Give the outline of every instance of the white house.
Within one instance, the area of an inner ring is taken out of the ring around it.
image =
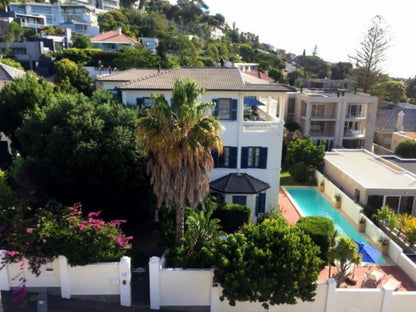
[[[176,78],[188,78],[197,82],[199,86],[207,90],[200,100],[205,101],[212,101],[216,103],[214,114],[220,119],[225,130],[222,134],[224,149],[222,156],[214,153],[215,168],[210,176],[211,186],[211,191],[227,202],[246,204],[252,209],[253,215],[266,211],[271,207],[277,208],[284,120],[275,116],[283,116],[283,108],[287,100],[287,92],[294,91],[292,88],[278,84],[246,84],[238,68],[226,68],[180,68],[158,71],[151,73],[147,69],[141,74],[139,69],[114,74],[113,78],[120,82],[124,79],[129,81],[117,85],[116,89],[123,103],[147,106],[152,106],[151,97],[152,93],[163,94],[169,102],[174,84]],[[97,77],[97,86],[105,88],[112,88],[111,76]],[[257,110],[255,118],[249,112]],[[273,107],[272,102],[279,104]]]

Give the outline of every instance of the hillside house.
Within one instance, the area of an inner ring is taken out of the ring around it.
[[[188,78],[197,82],[199,86],[207,90],[200,101],[211,101],[216,104],[215,109],[212,113],[220,119],[225,130],[221,135],[225,151],[220,155],[213,153],[215,168],[210,176],[211,190],[217,197],[227,202],[245,204],[251,208],[254,216],[264,212],[272,207],[277,208],[284,120],[275,116],[282,116],[284,107],[287,101],[287,92],[294,92],[292,88],[278,84],[246,84],[238,68],[219,68],[179,68],[157,71],[136,69],[97,78],[97,86],[108,89],[116,89],[124,104],[134,104],[148,107],[152,106],[151,94],[163,94],[168,101],[170,100],[175,79],[180,78]],[[249,113],[256,109],[258,118],[251,118]],[[274,101],[279,104],[274,109],[270,103]],[[126,82],[117,84],[120,80]]]

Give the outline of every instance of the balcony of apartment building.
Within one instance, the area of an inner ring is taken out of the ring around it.
[[[346,108],[345,119],[346,120],[365,120],[367,117],[367,112],[366,114],[367,109],[366,104],[348,104]]]
[[[334,121],[325,121],[311,120],[308,135],[312,137],[313,138],[320,138],[324,139],[325,138],[333,138],[335,135],[335,128],[336,122]]]
[[[344,125],[344,139],[356,139],[365,138],[366,134],[366,122],[364,121],[346,121]]]
[[[243,127],[243,131],[247,132],[260,131],[267,132],[274,131],[278,132],[282,129],[281,120],[268,112],[268,106],[270,103],[266,104],[263,102],[253,97],[246,97],[244,100]]]

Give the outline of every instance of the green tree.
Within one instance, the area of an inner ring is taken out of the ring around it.
[[[310,55],[304,56],[303,55],[297,57],[297,62],[303,69],[303,78],[310,78],[314,77],[323,78],[327,77],[328,69],[326,62],[317,56],[308,56]]]
[[[302,183],[305,182],[310,182],[314,175],[316,169],[323,165],[325,153],[325,144],[316,145],[309,136],[302,139],[293,140],[288,143],[286,158],[287,165],[290,173],[293,178],[297,181]]]
[[[120,55],[113,60],[113,65],[119,69],[124,70],[132,68],[147,67],[151,67],[156,68],[159,61],[159,56],[152,55],[150,51],[143,47],[136,48],[128,47],[122,52],[118,54]]]
[[[307,301],[312,301],[315,295],[316,283],[321,262],[318,256],[319,248],[311,240],[309,236],[305,234],[297,227],[290,227],[281,216],[276,219],[266,219],[260,224],[244,226],[241,232],[230,235],[218,245],[216,269],[214,280],[220,284],[223,289],[221,300],[227,299],[233,307],[237,301],[244,301],[261,302],[266,309],[269,305],[290,304],[296,304],[298,300]]]
[[[390,40],[388,36],[388,27],[383,17],[375,15],[372,20],[368,30],[360,44],[360,48],[355,50],[355,55],[349,57],[354,63],[356,67],[354,71],[357,81],[358,87],[362,88],[364,92],[371,90],[373,86],[377,84],[382,70],[382,64],[384,61],[386,52],[390,45]]]
[[[135,135],[137,118],[137,113],[135,109],[126,108],[107,91],[99,90],[94,93],[92,97],[88,98],[81,94],[59,94],[49,99],[49,104],[37,110],[35,114],[25,116],[24,120],[18,132],[18,137],[28,155],[15,164],[14,172],[20,172],[19,185],[27,179],[33,186],[40,200],[47,198],[53,198],[66,204],[77,202],[82,202],[90,209],[94,207],[102,209],[120,208],[129,203],[129,209],[138,202],[138,196],[143,196],[148,188],[145,173],[145,160],[140,157]]]
[[[7,65],[18,69],[24,71],[24,69],[20,63],[10,58],[3,58],[5,59],[0,59],[0,63],[6,64]]]
[[[340,79],[344,79],[349,75],[352,70],[353,67],[351,63],[347,62],[339,62],[331,66],[330,70],[331,72],[330,79],[336,79],[334,80]]]
[[[406,89],[404,82],[400,81],[390,80],[386,82],[385,88],[386,92],[391,99],[393,103],[394,106],[398,106],[396,105],[400,103],[400,100],[405,93]]]
[[[199,89],[195,82],[188,80],[176,80],[173,88],[171,108],[163,96],[154,96],[155,106],[149,109],[147,116],[138,119],[138,136],[141,140],[143,150],[149,157],[148,168],[154,192],[157,196],[159,209],[164,204],[168,206],[173,206],[176,210],[176,243],[179,243],[184,234],[184,211],[186,203],[194,209],[209,192],[209,182],[208,175],[213,168],[213,160],[211,154],[211,149],[222,149],[222,142],[219,136],[221,125],[218,119],[207,114],[207,109],[211,108],[213,103],[202,103],[198,101],[203,90]]]
[[[13,148],[22,153],[20,142],[18,140],[15,133],[17,128],[20,127],[24,115],[29,113],[47,104],[53,93],[53,88],[46,80],[38,76],[34,72],[29,72],[24,76],[16,79],[11,83],[6,85],[0,92],[0,131],[4,132],[11,140]]]
[[[6,174],[4,171],[0,170],[0,209],[5,209],[10,207],[13,203],[13,192],[9,185],[8,185],[6,180],[7,180]]]
[[[23,34],[23,27],[17,23],[13,21],[7,24],[7,28],[5,32],[1,37],[1,41],[6,41],[9,45],[11,42],[20,41],[21,37]]]
[[[416,141],[408,140],[404,140],[398,144],[395,150],[395,154],[403,158],[416,158]]]
[[[69,59],[64,59],[55,62],[54,65],[56,73],[55,72],[54,80],[59,90],[65,92],[71,92],[72,88],[74,88],[79,91],[87,95],[91,95],[91,79],[89,73],[81,64],[77,64]]]
[[[416,99],[416,75],[415,77],[407,80],[406,83],[406,95],[410,98]]]
[[[359,265],[361,262],[361,256],[358,252],[358,247],[356,243],[351,239],[345,236],[341,236],[337,239],[335,247],[329,250],[328,254],[329,260],[336,261],[338,272],[337,276],[336,274],[337,287],[340,287],[348,273],[348,272],[352,265]]]
[[[92,48],[93,46],[88,36],[82,34],[78,34],[73,41],[73,47],[76,48],[83,49],[88,48]]]

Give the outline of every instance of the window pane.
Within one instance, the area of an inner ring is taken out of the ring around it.
[[[259,167],[260,149],[259,147],[249,147],[248,150],[248,167]]]
[[[223,152],[220,156],[219,154],[219,166],[222,167],[229,167],[230,163],[230,147],[223,147]]]
[[[396,212],[398,211],[399,205],[399,197],[397,196],[386,196],[386,200],[385,205],[388,205],[390,209],[394,210]]]
[[[402,196],[401,199],[400,208],[399,213],[404,214],[402,213],[412,214],[413,203],[414,201],[414,197],[408,196]]]
[[[233,196],[232,198],[232,202],[235,204],[246,205],[247,199],[247,197],[245,196]]]
[[[218,118],[221,119],[231,119],[231,99],[219,99],[217,104],[219,108],[218,111]]]

